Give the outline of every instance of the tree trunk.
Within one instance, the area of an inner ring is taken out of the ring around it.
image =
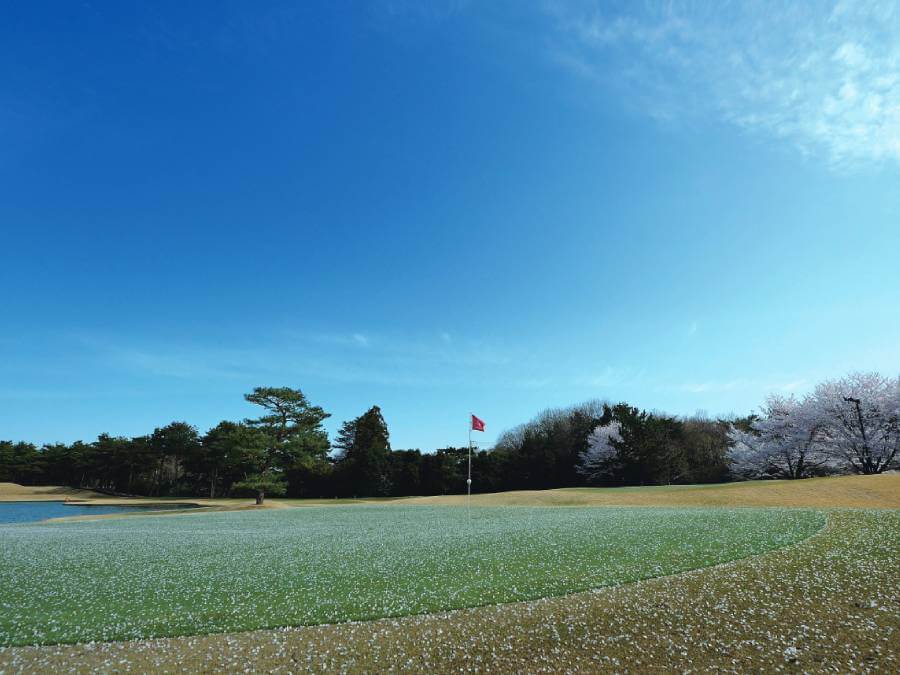
[[[264,502],[264,492],[260,490],[257,494],[256,499],[256,505],[262,505]]]

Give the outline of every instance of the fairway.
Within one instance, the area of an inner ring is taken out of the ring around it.
[[[435,506],[349,506],[203,514],[0,527],[0,645],[42,644],[192,634],[391,617],[554,596],[679,572],[758,554],[802,540],[822,528],[825,517],[814,511],[770,509],[570,508],[476,508],[469,519],[465,509]]]

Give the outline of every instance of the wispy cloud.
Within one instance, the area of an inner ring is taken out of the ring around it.
[[[601,390],[620,390],[626,387],[632,386],[643,379],[645,375],[644,371],[637,371],[627,368],[607,366],[589,373],[578,375],[567,380],[566,384],[569,386],[584,387]]]
[[[698,382],[687,382],[682,384],[678,387],[681,391],[698,394],[703,393],[732,391],[733,390],[742,388],[755,387],[750,381],[741,379],[722,381],[713,380]]]
[[[80,336],[77,340],[103,368],[145,377],[189,380],[314,378],[325,382],[374,384],[388,386],[434,386],[470,382],[517,382],[529,374],[521,372],[528,364],[528,354],[518,348],[476,339],[451,340],[449,334],[437,332],[423,338],[361,333],[301,333],[291,332],[248,347],[212,346],[198,343],[144,342],[131,339],[102,339]]]
[[[778,391],[788,393],[795,392],[810,385],[809,381],[805,379],[798,379],[780,383],[772,388]]]
[[[0,389],[0,400],[23,401],[43,401],[74,400],[90,398],[99,398],[105,396],[119,398],[122,394],[118,391],[111,393],[100,393],[82,390],[76,391],[65,390],[7,389]]]
[[[528,346],[462,336],[451,336],[444,332],[436,331],[418,336],[402,336],[386,334],[290,332],[252,346],[205,345],[200,343],[144,342],[127,339],[81,339],[81,343],[103,369],[141,378],[191,380],[205,383],[224,380],[245,382],[256,381],[278,382],[307,381],[374,386],[427,388],[461,386],[488,386],[499,389],[587,390],[592,394],[617,396],[645,378],[644,370],[595,363],[589,368],[576,360],[560,357],[550,360],[538,358]]]
[[[525,345],[496,343],[462,336],[447,343],[439,331],[417,337],[382,334],[367,337],[362,345],[352,332],[329,335],[292,333],[274,337],[271,342],[249,346],[213,346],[196,343],[143,343],[130,340],[80,340],[102,368],[134,377],[201,383],[221,382],[260,383],[323,383],[423,389],[463,386],[485,386],[502,390],[538,390],[625,400],[637,391],[673,392],[706,400],[730,393],[750,394],[758,399],[770,392],[794,393],[809,386],[807,377],[774,374],[757,378],[677,380],[644,368],[598,362],[591,365],[562,356],[549,360],[536,357]]]
[[[302,335],[296,336],[303,339],[327,345],[361,347],[366,347],[370,345],[370,340],[367,334],[360,332],[354,332],[352,333],[320,333],[309,335]]]
[[[639,3],[623,3],[619,12],[601,3],[558,0],[545,5],[555,20],[552,53],[556,61],[580,75],[615,89],[647,114],[664,119],[710,113],[740,127],[788,142],[804,154],[823,156],[835,168],[845,169],[865,162],[900,161],[900,5],[889,1],[863,0],[817,3],[752,2],[748,3],[680,2],[662,3],[652,10]]]
[[[258,364],[259,359],[252,351],[238,350],[200,350],[189,348],[165,348],[121,346],[108,344],[97,345],[97,348],[106,362],[111,366],[158,377],[182,379],[239,378],[243,376]]]
[[[713,380],[684,382],[676,386],[677,390],[688,393],[695,394],[721,393],[741,390],[767,392],[783,392],[787,393],[794,392],[808,385],[808,381],[804,379],[795,379],[791,380],[735,378],[728,380]]]

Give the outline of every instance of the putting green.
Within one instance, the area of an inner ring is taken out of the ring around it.
[[[805,539],[823,526],[825,517],[816,511],[769,509],[572,508],[477,508],[468,513],[459,507],[395,506],[330,507],[184,515],[0,527],[0,646],[193,634],[397,616],[552,596],[679,572],[757,554]]]

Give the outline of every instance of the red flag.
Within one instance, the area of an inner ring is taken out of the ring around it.
[[[485,432],[485,422],[473,414],[471,416],[471,430],[476,431]]]

